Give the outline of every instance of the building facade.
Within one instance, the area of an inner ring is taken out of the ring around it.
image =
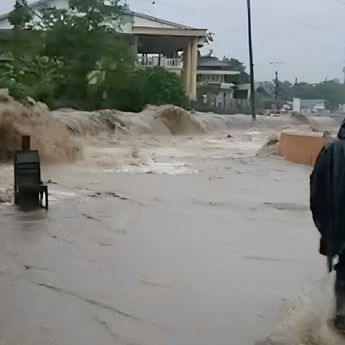
[[[197,97],[199,106],[207,110],[211,110],[222,113],[242,112],[246,112],[250,105],[250,84],[242,81],[241,78],[243,75],[240,70],[235,68],[227,61],[221,61],[216,57],[209,55],[207,56],[199,56],[198,60],[197,79]]]

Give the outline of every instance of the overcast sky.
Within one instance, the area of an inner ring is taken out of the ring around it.
[[[301,81],[318,81],[326,79],[343,78],[342,70],[345,65],[345,28],[344,24],[345,14],[345,0],[252,0],[253,32],[255,63],[257,80],[268,80],[273,78],[275,69],[278,67],[282,79],[293,81],[296,77]],[[201,28],[206,28],[215,34],[215,42],[210,46],[219,57],[227,56],[237,58],[248,64],[247,33],[246,0],[154,0],[128,0],[132,9],[162,18]],[[14,0],[0,0],[0,13],[8,11],[13,5]],[[269,64],[276,61],[285,63],[276,66]]]

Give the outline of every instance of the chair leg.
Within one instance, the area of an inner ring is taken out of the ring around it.
[[[49,207],[48,204],[48,192],[46,189],[45,194],[45,207],[47,211]]]

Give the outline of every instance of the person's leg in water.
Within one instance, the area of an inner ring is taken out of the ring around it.
[[[339,255],[339,263],[335,266],[336,272],[336,281],[335,285],[336,303],[336,317],[335,324],[336,328],[340,330],[345,332],[345,254]]]

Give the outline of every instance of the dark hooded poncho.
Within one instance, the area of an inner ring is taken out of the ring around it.
[[[345,120],[339,131],[337,141],[323,148],[319,155],[310,179],[310,205],[314,222],[321,235],[321,253],[328,256],[329,267],[330,271],[333,269],[333,258],[340,254],[345,253]]]

